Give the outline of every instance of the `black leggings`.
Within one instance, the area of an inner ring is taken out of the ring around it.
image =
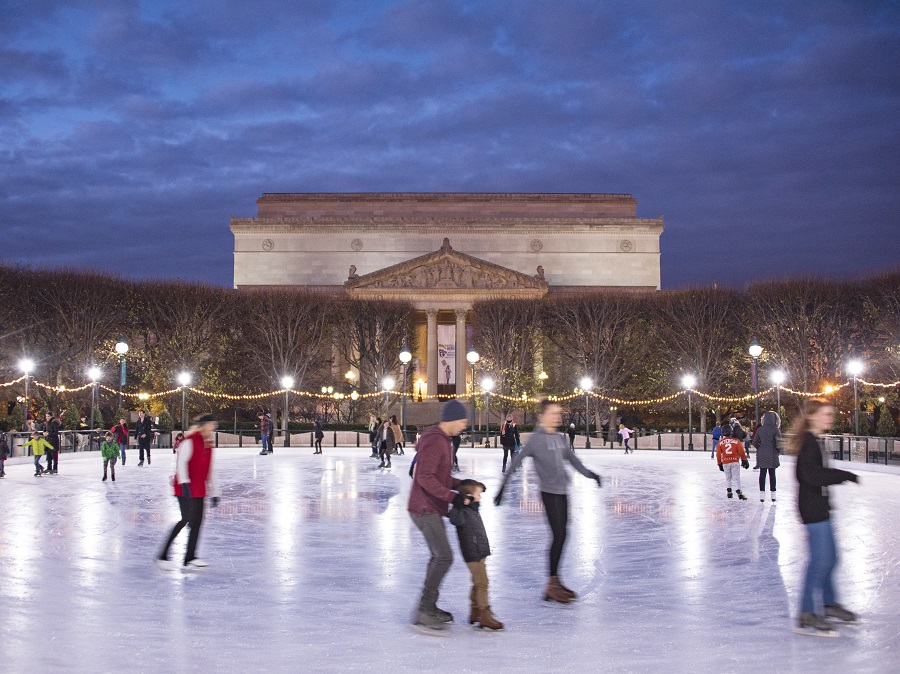
[[[549,553],[549,576],[558,576],[558,569],[567,533],[568,510],[567,495],[541,492],[541,496],[553,537]]]
[[[188,543],[184,561],[184,565],[195,559],[195,553],[203,518],[204,506],[204,498],[194,497],[189,499],[184,497],[177,497],[181,513],[181,519],[173,528],[160,555],[160,559],[167,560],[170,546],[180,531],[187,525],[189,529]]]
[[[767,469],[761,468],[759,476],[759,487],[760,491],[765,491],[766,479],[766,474],[768,473],[771,493],[776,491],[776,474],[774,468],[769,468]]]
[[[508,457],[511,460],[515,455],[515,447],[513,446],[511,447],[503,446],[503,460],[502,467],[505,471],[507,464]]]

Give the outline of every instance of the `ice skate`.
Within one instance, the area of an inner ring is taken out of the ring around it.
[[[448,636],[448,621],[443,620],[438,614],[439,609],[433,604],[429,605],[423,601],[416,610],[411,627],[415,631],[430,636]]]
[[[552,576],[549,580],[544,592],[543,599],[547,606],[563,606],[571,604],[571,598],[563,590],[556,576]]]
[[[776,501],[776,492],[772,491],[771,493],[770,491],[770,499],[772,503],[775,503]]]
[[[137,465],[140,467],[144,465],[144,461],[142,459]]]
[[[824,612],[825,618],[829,620],[833,624],[848,625],[854,626],[859,624],[859,620],[857,615],[838,604],[824,606]]]
[[[557,575],[556,580],[558,587],[564,595],[568,596],[571,601],[577,600],[577,594],[573,591],[567,587],[563,585],[558,576]]]
[[[810,636],[837,637],[839,635],[830,622],[819,616],[813,613],[802,612],[799,616],[797,627],[793,628],[796,633]]]
[[[390,460],[388,460],[385,466],[385,468],[390,469],[392,466]]]
[[[157,565],[161,570],[169,572],[178,570],[178,566],[171,560],[162,558],[157,558],[155,561]]]
[[[182,568],[185,571],[189,571],[203,569],[207,568],[209,565],[206,561],[196,558],[184,564]]]
[[[477,628],[482,629],[486,629],[490,631],[500,631],[504,629],[504,624],[498,620],[493,614],[489,606],[478,611],[477,624]]]
[[[731,499],[732,497],[733,499],[733,493],[731,488],[727,488],[727,498]]]
[[[115,475],[113,473],[111,476],[111,481],[116,481]]]
[[[380,464],[379,463],[378,468],[383,468],[385,467],[385,463],[383,459]]]
[[[263,455],[263,456],[268,454],[267,450],[263,449],[265,450],[260,451],[259,454],[259,455]]]
[[[107,475],[104,474],[101,481],[107,481]]]
[[[765,502],[765,493],[764,491],[760,491],[760,502],[763,503]]]
[[[741,490],[737,490],[736,492],[739,499],[740,500],[747,500],[747,497],[743,494]]]

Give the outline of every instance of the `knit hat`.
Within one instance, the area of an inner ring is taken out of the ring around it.
[[[506,417],[506,421],[511,422],[513,421],[513,415],[511,414],[507,414]]]
[[[734,435],[734,431],[732,425],[728,424],[722,424],[722,430],[723,436],[730,437]]]
[[[466,419],[470,418],[464,405],[457,400],[453,399],[443,404],[441,411],[441,422],[448,422]]]

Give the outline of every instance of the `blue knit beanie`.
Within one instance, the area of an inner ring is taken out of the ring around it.
[[[453,399],[443,404],[441,411],[441,422],[449,422],[470,418],[464,405],[457,400]]]

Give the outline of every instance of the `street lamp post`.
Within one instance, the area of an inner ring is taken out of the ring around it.
[[[590,450],[591,446],[590,418],[589,397],[589,393],[594,384],[592,379],[585,377],[583,377],[580,383],[585,396],[585,413],[586,435],[586,443],[585,448]]]
[[[30,374],[34,368],[34,361],[28,358],[23,358],[19,363],[19,367],[25,375],[25,392],[23,414],[23,431],[27,429],[27,425],[29,402],[29,392]]]
[[[855,435],[859,437],[859,414],[858,391],[858,378],[864,368],[863,363],[858,360],[850,360],[847,365],[847,372],[853,377],[854,399],[854,405]]]
[[[178,374],[178,382],[182,392],[182,401],[181,420],[182,432],[186,431],[186,419],[187,415],[186,410],[186,392],[187,388],[191,382],[191,374],[185,370]]]
[[[102,373],[98,367],[94,366],[88,370],[88,375],[92,382],[92,386],[91,409],[89,429],[92,432],[94,428],[95,412],[98,383]]]
[[[754,394],[755,416],[755,426],[758,430],[760,424],[759,409],[758,386],[757,366],[759,357],[763,351],[762,347],[754,337],[751,342],[748,348],[748,352],[752,358],[751,375],[752,385]]]
[[[385,395],[385,420],[389,421],[390,399],[390,394],[396,385],[396,381],[392,377],[388,376],[382,380],[382,385]]]
[[[485,403],[486,411],[485,415],[487,420],[487,441],[489,447],[490,445],[491,436],[490,419],[490,394],[496,384],[493,379],[487,376],[481,383],[483,391],[485,395]]]
[[[407,430],[406,412],[407,394],[407,379],[408,365],[412,359],[412,355],[408,347],[404,344],[400,351],[399,358],[403,366],[402,394],[401,411],[403,442],[405,445]]]
[[[281,382],[284,389],[285,398],[284,419],[284,428],[285,432],[284,447],[290,447],[289,413],[289,393],[295,382],[293,378],[289,376],[283,376]]]
[[[114,348],[119,357],[120,367],[120,373],[116,407],[116,414],[122,406],[122,391],[125,384],[126,376],[126,368],[125,357],[129,349],[129,346],[124,337],[120,337]]]
[[[476,407],[475,397],[476,393],[475,366],[480,357],[478,353],[473,347],[468,352],[466,357],[472,368],[472,389],[471,393],[472,415],[471,445],[474,449],[475,443],[475,405]]]
[[[781,415],[780,394],[781,387],[786,377],[784,372],[780,370],[777,370],[771,373],[770,378],[773,383],[776,387],[777,413]]]
[[[688,447],[689,451],[694,451],[692,435],[692,410],[691,397],[692,389],[696,384],[696,378],[692,375],[685,375],[682,379],[682,384],[687,391],[689,420],[689,442]]]

